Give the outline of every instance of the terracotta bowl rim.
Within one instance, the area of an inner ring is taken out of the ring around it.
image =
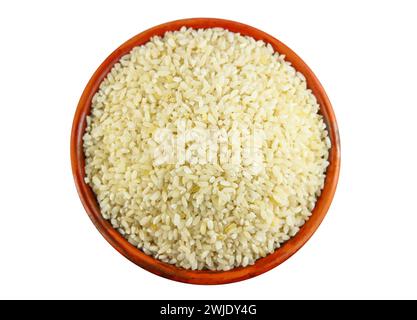
[[[245,24],[229,20],[213,18],[189,18],[164,23],[149,29],[128,40],[111,53],[97,69],[86,86],[79,101],[74,117],[71,135],[70,148],[72,170],[77,190],[82,203],[91,220],[106,240],[120,253],[137,265],[155,274],[172,280],[194,284],[222,284],[235,282],[251,278],[266,272],[282,263],[290,257],[304,245],[318,228],[325,216],[333,199],[338,180],[340,168],[340,141],[337,124],[333,109],[324,89],[317,78],[305,62],[288,47],[280,41],[265,32]],[[294,67],[306,77],[308,86],[316,97],[320,105],[320,111],[324,118],[332,144],[329,157],[329,166],[327,170],[324,188],[318,200],[310,218],[295,236],[290,239],[268,256],[257,260],[254,265],[236,268],[229,271],[194,271],[181,268],[160,261],[144,253],[132,245],[102,217],[94,194],[89,186],[84,182],[84,156],[82,144],[82,137],[86,128],[85,118],[89,113],[91,105],[91,100],[99,85],[114,64],[135,46],[145,43],[154,35],[163,35],[166,31],[177,30],[184,26],[195,28],[207,28],[220,27],[270,43],[276,51],[286,55],[286,60],[291,62]]]

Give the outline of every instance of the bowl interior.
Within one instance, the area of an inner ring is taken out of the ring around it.
[[[322,221],[334,196],[340,168],[340,144],[336,119],[329,100],[321,84],[307,65],[289,48],[281,42],[264,32],[250,26],[229,20],[206,18],[195,18],[169,22],[152,28],[139,34],[127,41],[118,48],[101,64],[88,83],[80,99],[74,118],[71,139],[71,156],[72,168],[76,186],[81,200],[86,211],[97,228],[109,243],[118,251],[134,263],[153,273],[172,280],[196,284],[220,284],[234,282],[250,278],[270,270],[287,259],[303,246],[306,241],[311,237]],[[326,172],[326,178],[324,187],[310,218],[301,228],[299,232],[271,254],[256,261],[254,265],[236,268],[229,271],[195,271],[183,269],[160,261],[144,253],[132,245],[102,217],[94,193],[84,180],[85,172],[84,167],[85,163],[82,138],[86,127],[86,116],[90,113],[91,101],[101,82],[117,61],[134,47],[148,42],[151,37],[157,35],[161,36],[167,31],[179,30],[183,26],[190,27],[195,29],[220,27],[270,43],[277,52],[286,55],[286,60],[292,63],[296,70],[300,71],[306,77],[308,87],[316,97],[320,106],[320,111],[327,126],[332,145],[329,157],[329,165]]]

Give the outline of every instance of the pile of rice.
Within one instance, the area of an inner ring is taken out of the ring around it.
[[[330,141],[315,97],[307,87],[305,78],[268,44],[219,28],[195,30],[183,27],[180,31],[168,32],[162,37],[154,37],[145,45],[136,47],[119,61],[103,81],[93,99],[84,140],[86,180],[95,193],[103,216],[131,243],[147,254],[165,262],[189,269],[228,270],[235,267],[249,265],[272,252],[296,233],[309,217],[324,184]],[[208,134],[197,140],[198,132],[218,132],[217,140],[208,140]],[[210,141],[208,148],[215,146],[209,159],[204,150],[204,141]]]

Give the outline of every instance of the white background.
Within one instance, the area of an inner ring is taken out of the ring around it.
[[[417,67],[417,7],[415,1],[227,1],[223,0],[197,1],[123,1],[2,1],[0,5],[0,202],[0,298],[67,298],[198,299],[384,298],[417,298],[417,175],[416,171]],[[336,196],[325,220],[311,240],[294,256],[272,271],[247,281],[221,286],[197,286],[178,283],[161,278],[141,269],[116,252],[97,231],[84,211],[75,189],[70,166],[69,141],[73,115],[84,86],[99,64],[120,44],[134,35],[152,26],[175,19],[200,16],[226,18],[249,24],[274,35],[293,49],[309,64],[323,84],[333,104],[340,128],[342,147],[342,170]]]

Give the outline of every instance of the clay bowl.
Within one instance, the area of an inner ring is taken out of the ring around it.
[[[101,64],[88,83],[81,97],[74,117],[71,138],[71,160],[74,179],[82,203],[87,213],[99,231],[112,246],[123,255],[137,265],[157,275],[176,281],[195,284],[224,284],[248,279],[263,273],[279,265],[300,249],[313,234],[319,226],[326,214],[333,198],[338,180],[340,165],[340,145],[336,120],[331,104],[322,86],[319,81],[307,65],[289,48],[281,42],[265,32],[244,24],[232,21],[210,18],[193,18],[168,22],[152,28],[141,33],[128,40],[118,48]],[[167,31],[179,30],[183,26],[197,28],[205,28],[220,27],[270,43],[276,51],[286,55],[286,59],[299,71],[303,73],[307,80],[308,87],[312,90],[318,101],[329,132],[332,144],[324,189],[316,204],[311,217],[294,237],[289,240],[273,253],[259,260],[253,265],[220,272],[214,271],[193,271],[180,268],[157,260],[147,255],[129,243],[102,217],[94,194],[83,178],[85,176],[82,140],[86,125],[86,116],[90,113],[91,101],[102,80],[117,61],[134,47],[145,43],[153,36],[157,35],[161,36]]]

